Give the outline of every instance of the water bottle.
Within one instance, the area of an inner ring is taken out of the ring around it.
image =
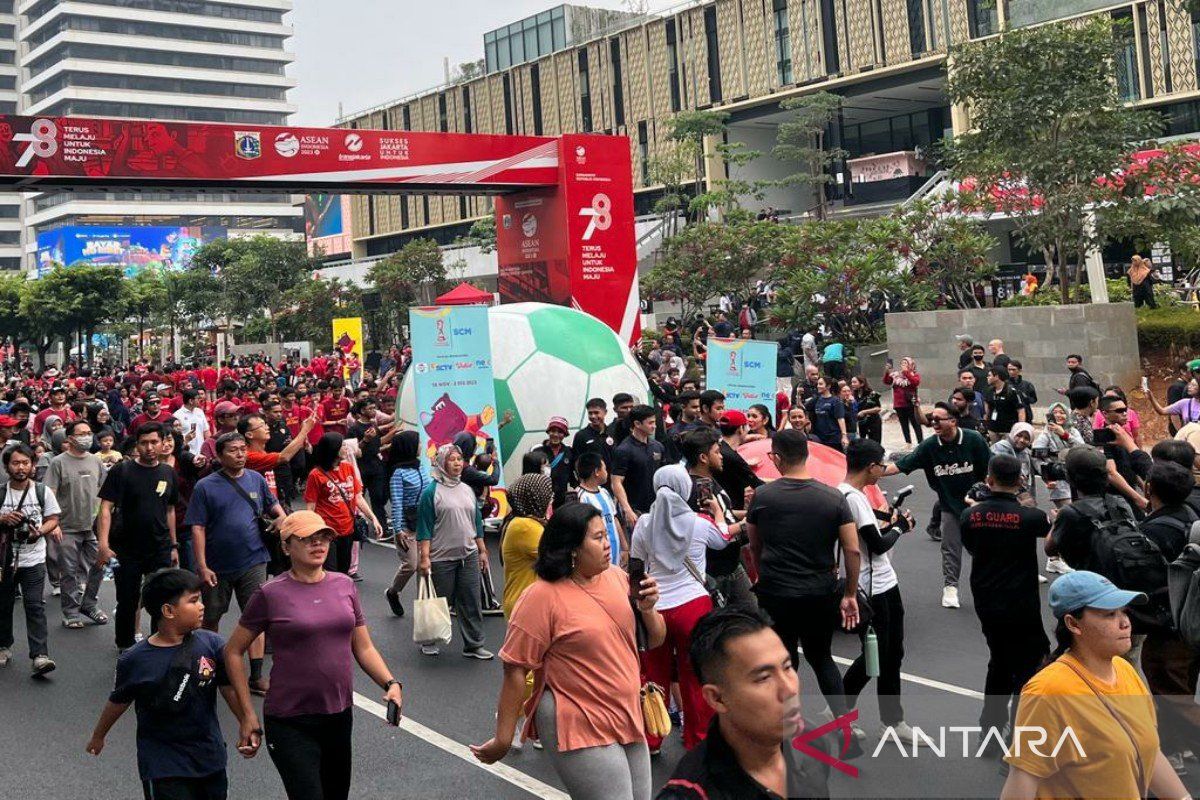
[[[872,627],[869,627],[865,637],[864,650],[863,649],[867,677],[876,678],[880,675],[878,644],[877,637]]]

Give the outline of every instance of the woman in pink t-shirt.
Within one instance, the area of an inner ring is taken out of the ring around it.
[[[647,647],[656,647],[666,639],[665,621],[655,609],[659,590],[653,578],[646,577],[635,601],[631,602],[628,576],[611,562],[607,532],[599,512],[590,505],[570,503],[555,511],[544,530],[535,567],[538,579],[525,591],[514,608],[500,657],[504,663],[504,678],[499,699],[495,735],[486,744],[471,747],[480,762],[492,764],[509,752],[528,670],[535,671],[535,691],[525,707],[525,737],[539,739],[571,797],[622,800],[650,800],[651,770],[639,693],[641,686],[634,608],[647,628]],[[595,786],[594,775],[604,775],[604,786]]]

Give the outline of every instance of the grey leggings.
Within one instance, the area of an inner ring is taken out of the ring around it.
[[[535,718],[539,739],[572,800],[651,800],[651,773],[649,752],[645,741],[627,745],[613,744],[563,752],[557,751],[556,705],[552,692],[547,688],[543,693],[535,713]]]

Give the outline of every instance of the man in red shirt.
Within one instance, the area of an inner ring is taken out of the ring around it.
[[[143,425],[149,422],[157,422],[172,426],[174,421],[171,413],[162,407],[161,400],[157,394],[150,393],[143,397],[143,412],[134,417],[131,423],[130,430],[134,433]]]
[[[254,470],[264,475],[272,491],[279,497],[275,472],[277,466],[287,463],[305,447],[308,435],[317,422],[317,416],[315,412],[305,417],[296,436],[279,453],[266,452],[271,436],[270,426],[260,413],[247,414],[237,425],[238,432],[246,439],[248,448],[246,468]]]
[[[334,432],[345,436],[347,431],[346,420],[349,416],[351,405],[349,399],[344,396],[344,383],[340,378],[336,378],[330,382],[331,395],[320,403],[321,417],[327,432]]]
[[[33,420],[33,436],[41,436],[45,420],[51,416],[58,416],[65,425],[76,418],[75,414],[66,402],[66,389],[60,385],[56,385],[51,388],[49,395],[49,406],[39,411]]]
[[[216,389],[218,384],[218,373],[210,359],[204,367],[199,370],[198,374],[204,389],[207,394],[210,401],[214,398]]]

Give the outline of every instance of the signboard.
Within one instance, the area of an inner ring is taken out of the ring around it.
[[[305,231],[309,255],[315,256],[319,254],[324,257],[351,254],[353,247],[353,239],[350,221],[352,212],[352,204],[350,195],[320,193],[307,195],[304,203]]]
[[[727,339],[710,337],[706,357],[706,388],[718,390],[724,394],[726,407],[746,411],[754,404],[762,403],[773,410],[776,387],[776,366],[778,346],[777,342],[740,339]]]
[[[902,151],[891,153],[854,158],[847,161],[854,183],[871,183],[895,178],[917,176],[925,174],[926,162],[913,151]]]
[[[91,264],[120,266],[128,278],[149,267],[173,270],[188,268],[196,251],[206,242],[226,237],[226,228],[136,226],[120,227],[88,226],[66,226],[38,234],[37,272],[39,278],[55,265]]]
[[[92,180],[105,186],[209,186],[236,189],[239,183],[251,183],[255,189],[363,188],[373,190],[466,186],[477,188],[553,185],[558,181],[557,141],[551,137],[473,135],[469,134],[312,128],[67,117],[35,117],[0,115],[0,176],[21,176],[21,187],[85,184]]]
[[[500,449],[487,308],[483,306],[416,307],[410,310],[410,324],[413,355],[412,370],[423,454],[431,457],[441,445],[451,443],[456,434],[466,431],[476,436],[478,453],[494,447],[498,463],[502,463]]]
[[[631,344],[641,338],[631,164],[627,137],[564,135],[560,140],[558,188],[532,191],[496,198],[498,285],[502,303],[537,301],[573,306],[602,320]]]
[[[361,359],[363,352],[363,327],[361,318],[335,318],[332,322],[332,339],[334,348],[348,356],[353,353],[357,353]]]

